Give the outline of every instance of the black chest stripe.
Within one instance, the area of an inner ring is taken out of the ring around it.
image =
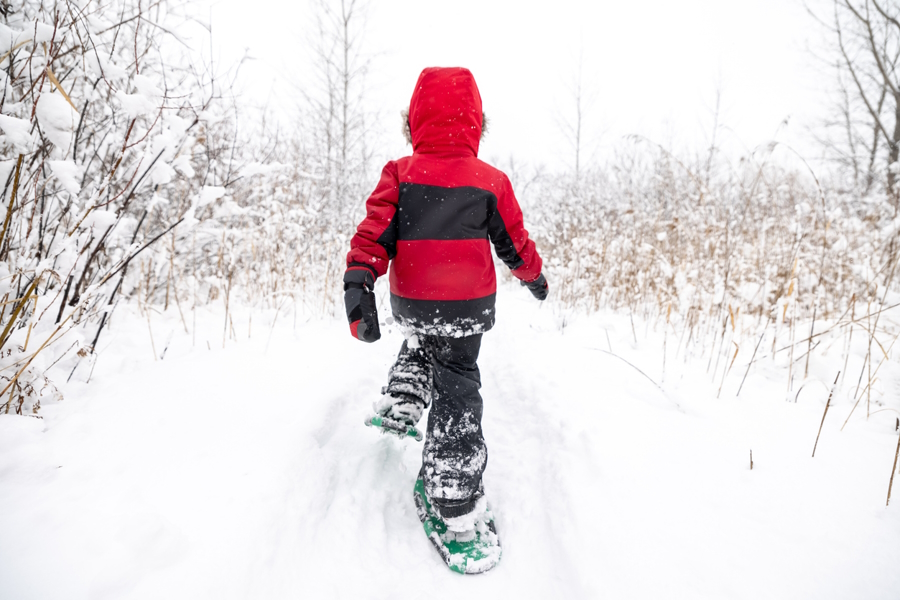
[[[397,214],[398,240],[441,240],[488,239],[489,206],[496,206],[497,200],[493,193],[474,187],[461,187],[449,188],[411,183],[400,183],[398,209]]]

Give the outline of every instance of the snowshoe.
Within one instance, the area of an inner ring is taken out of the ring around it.
[[[501,548],[492,515],[484,499],[480,500],[475,512],[470,515],[446,520],[442,519],[427,497],[421,477],[416,480],[414,491],[414,498],[418,516],[423,525],[426,534],[444,561],[451,570],[465,574],[476,574],[486,572],[497,565],[501,557]],[[464,521],[469,521],[464,526],[460,527]]]
[[[422,441],[424,436],[416,427],[407,424],[401,421],[382,416],[376,415],[365,419],[365,425],[379,429],[382,433],[394,435],[401,438],[412,437],[418,441]]]

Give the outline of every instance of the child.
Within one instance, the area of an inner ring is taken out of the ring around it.
[[[375,280],[390,268],[391,307],[394,317],[407,336],[376,409],[380,415],[414,426],[431,402],[420,476],[429,502],[454,532],[474,525],[472,515],[484,509],[482,479],[488,456],[481,429],[480,373],[476,364],[483,333],[494,325],[496,281],[489,240],[500,258],[540,301],[546,299],[549,287],[541,271],[542,262],[523,225],[522,213],[506,175],[476,158],[484,127],[481,98],[472,74],[465,68],[427,68],[421,73],[410,101],[406,130],[414,154],[386,164],[378,184],[366,204],[367,214],[352,240],[344,278],[345,302],[352,336],[369,343],[381,338],[373,291]]]

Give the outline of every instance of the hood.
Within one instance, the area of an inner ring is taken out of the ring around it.
[[[410,102],[409,111],[409,124],[414,152],[433,153],[471,154],[477,156],[483,125],[482,100],[474,78],[468,69],[458,67],[444,68],[431,67],[423,70],[418,80]]]

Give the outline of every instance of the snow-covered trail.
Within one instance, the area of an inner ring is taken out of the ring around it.
[[[163,361],[153,361],[146,321],[121,314],[89,384],[70,383],[65,402],[43,408],[44,420],[0,416],[0,598],[216,598],[395,598],[425,595],[431,598],[900,598],[900,488],[895,506],[885,509],[884,500],[896,439],[892,417],[853,420],[844,432],[837,432],[850,406],[838,401],[825,426],[815,460],[809,456],[828,391],[811,386],[796,404],[784,402],[784,380],[775,369],[754,371],[739,399],[733,396],[740,377],[729,378],[720,401],[702,360],[686,363],[670,354],[663,378],[661,334],[638,332],[636,345],[628,319],[612,315],[562,319],[546,306],[538,307],[523,290],[501,290],[498,326],[484,338],[481,360],[489,462],[485,482],[505,551],[500,567],[485,575],[466,577],[448,571],[423,535],[412,504],[412,485],[419,466],[421,444],[381,436],[361,424],[402,341],[396,330],[372,346],[351,339],[343,322],[279,318],[273,333],[255,312],[252,335],[221,349],[221,320],[202,319],[195,347],[190,336],[176,332]],[[180,324],[176,314],[153,321],[156,344]],[[237,313],[234,327],[248,331],[248,313]],[[821,379],[832,373],[832,364],[821,364]],[[634,367],[661,384],[663,392]]]

